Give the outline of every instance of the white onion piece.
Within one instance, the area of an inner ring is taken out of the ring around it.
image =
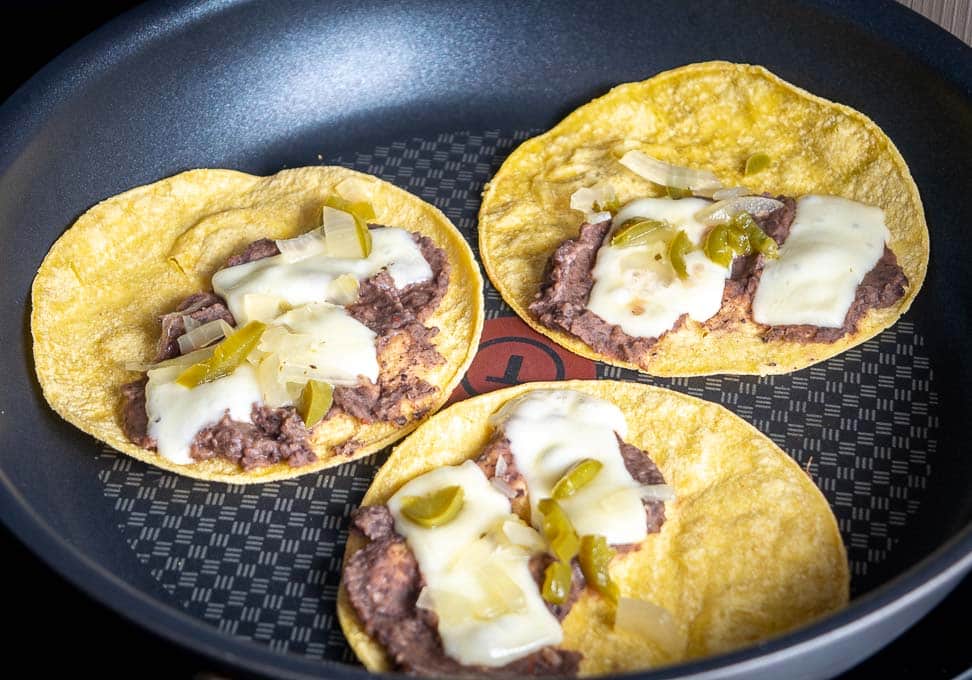
[[[327,297],[328,301],[338,305],[346,306],[357,302],[359,294],[359,281],[354,275],[346,273],[337,277],[329,284]]]
[[[140,372],[146,372],[158,369],[167,368],[175,366],[187,366],[207,360],[211,355],[213,351],[212,346],[155,363],[137,362],[126,362],[124,366],[126,370]]]
[[[426,586],[422,588],[416,601],[416,607],[419,608],[434,611],[435,607],[435,603],[430,587]]]
[[[656,184],[663,186],[694,191],[723,188],[722,184],[712,172],[673,165],[654,158],[635,149],[626,153],[619,161],[622,165],[643,178]]]
[[[207,346],[231,333],[233,329],[227,322],[222,319],[217,319],[212,321],[205,323],[178,337],[178,342],[181,354],[185,354]]]
[[[720,201],[727,200],[739,197],[752,195],[753,193],[748,187],[742,186],[723,188],[712,193],[711,198],[716,201]]]
[[[500,564],[482,563],[476,571],[476,577],[486,596],[478,601],[473,612],[474,617],[481,620],[489,620],[505,614],[523,610],[527,606],[523,591]]]
[[[246,293],[243,297],[243,310],[247,321],[260,321],[268,323],[280,315],[286,304],[284,300],[276,296],[259,293]]]
[[[639,491],[639,495],[642,500],[655,501],[670,501],[675,499],[674,491],[671,486],[664,484],[659,484],[655,485],[645,485],[640,487]]]
[[[256,371],[257,380],[259,385],[264,403],[268,406],[274,408],[289,405],[293,402],[286,388],[286,384],[280,381],[279,360],[277,354],[268,354],[260,363]]]
[[[518,521],[508,520],[502,523],[502,531],[509,541],[515,545],[520,546],[527,549],[531,552],[538,552],[544,550],[546,545],[543,539],[536,530]]]
[[[680,656],[685,650],[687,643],[687,635],[680,628],[677,622],[668,610],[653,603],[638,599],[621,597],[618,603],[614,625],[615,629],[630,632],[657,644],[670,656]]]
[[[489,481],[495,489],[504,494],[507,498],[512,499],[516,497],[516,491],[504,480],[498,477],[495,477]]]
[[[505,456],[499,454],[495,467],[495,477],[500,477],[504,476],[508,468],[508,465]]]
[[[289,263],[297,262],[311,256],[325,252],[325,238],[321,229],[314,229],[295,238],[275,241],[283,259]]]
[[[570,198],[570,209],[586,213],[593,211],[593,204],[598,201],[600,197],[600,193],[591,187],[582,187],[574,192]]]
[[[746,212],[754,216],[760,216],[768,214],[782,207],[783,203],[777,200],[760,196],[744,196],[716,202],[694,214],[695,219],[708,225],[713,225],[727,222],[740,212]]]
[[[585,216],[585,219],[588,224],[597,224],[601,222],[611,220],[613,216],[610,212],[606,211],[601,212],[597,212],[589,213]]]
[[[368,228],[363,225],[359,225],[355,217],[351,213],[325,206],[322,213],[323,225],[322,230],[325,236],[327,253],[330,257],[360,259],[367,256],[363,249],[360,237],[360,230]]]
[[[182,315],[181,319],[182,318],[184,326],[184,333],[187,333],[202,325],[203,323],[188,315]]]

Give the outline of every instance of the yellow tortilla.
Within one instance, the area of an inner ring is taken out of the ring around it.
[[[407,481],[430,470],[478,456],[493,432],[487,418],[509,400],[533,389],[573,389],[616,403],[625,414],[630,431],[624,440],[648,452],[674,490],[677,499],[666,503],[666,521],[659,533],[648,536],[637,551],[614,558],[611,575],[619,584],[622,596],[645,599],[669,610],[688,642],[683,654],[673,656],[656,644],[626,632],[613,632],[605,599],[586,591],[564,620],[564,647],[584,653],[580,673],[586,675],[653,667],[732,650],[783,633],[841,608],[848,602],[849,576],[846,554],[835,519],[825,499],[806,473],[767,437],[723,407],[679,393],[642,384],[605,381],[572,381],[526,384],[466,400],[440,412],[399,445],[379,471],[362,504],[383,504]],[[365,633],[341,586],[338,603],[339,620],[352,649],[370,671],[391,669],[382,647]],[[367,540],[353,532],[345,553],[345,563]]]
[[[642,82],[623,84],[573,112],[553,129],[520,145],[506,160],[484,192],[479,218],[480,252],[487,275],[512,309],[536,330],[579,355],[661,376],[688,376],[718,373],[763,374],[791,372],[838,354],[891,326],[910,306],[924,280],[929,256],[929,238],[920,197],[906,164],[890,139],[868,117],[846,106],[822,99],[786,82],[761,67],[709,61],[674,69]],[[527,310],[539,289],[548,259],[563,241],[577,236],[584,215],[569,208],[571,193],[604,180],[612,183],[622,204],[637,197],[662,195],[660,189],[621,166],[616,160],[633,148],[669,163],[712,171],[727,186],[744,185],[755,191],[796,197],[811,193],[836,195],[883,208],[891,235],[889,244],[910,282],[903,298],[890,308],[869,311],[856,331],[833,343],[800,344],[781,341],[763,343],[753,323],[729,331],[707,332],[691,319],[679,331],[666,334],[637,365],[599,354],[575,336],[540,326]],[[758,151],[769,155],[772,164],[760,173],[743,177],[746,158]]]
[[[249,472],[225,460],[215,459],[182,466],[129,442],[121,428],[121,386],[141,376],[124,368],[127,362],[150,362],[159,334],[158,315],[174,310],[187,295],[211,288],[210,278],[230,257],[258,238],[287,239],[320,225],[322,204],[342,181],[353,178],[371,185],[377,223],[423,233],[444,250],[451,265],[450,286],[435,313],[424,323],[441,329],[433,342],[446,361],[422,376],[439,390],[430,412],[442,407],[468,367],[477,348],[483,321],[482,279],[468,244],[442,212],[411,194],[376,178],[339,167],[306,167],[262,177],[221,169],[192,170],[115,196],[91,208],[56,241],[33,281],[31,323],[37,376],[49,404],[66,420],[120,451],[164,469],[197,478],[234,483],[263,482],[289,478],[337,465],[378,451],[418,426],[418,421],[400,427],[387,423],[364,424],[344,414],[316,429],[311,440],[319,460],[294,469],[284,462]],[[333,447],[354,437],[362,444],[350,457],[335,455]]]

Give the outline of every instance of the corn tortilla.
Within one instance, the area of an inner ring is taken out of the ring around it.
[[[330,467],[378,451],[418,426],[418,421],[399,427],[389,423],[363,424],[347,415],[336,416],[313,432],[312,445],[319,459],[309,465],[293,468],[284,462],[247,472],[227,460],[217,458],[182,466],[129,442],[121,427],[122,385],[141,376],[124,368],[127,362],[150,362],[159,334],[158,315],[172,311],[189,294],[211,289],[211,276],[233,255],[258,238],[289,239],[320,224],[322,203],[341,182],[353,177],[370,185],[377,223],[405,228],[428,236],[445,251],[452,268],[449,287],[438,308],[425,323],[441,330],[433,341],[446,363],[428,370],[422,377],[439,389],[430,413],[442,406],[464,374],[476,350],[483,321],[482,279],[468,244],[442,212],[409,193],[379,179],[339,167],[305,167],[261,177],[224,169],[195,169],[123,193],[95,205],[56,241],[41,265],[33,284],[31,324],[36,372],[45,397],[57,413],[76,426],[118,450],[159,467],[196,478],[235,483],[263,482],[284,479]],[[362,443],[350,457],[335,455],[333,447],[352,438]]]
[[[736,649],[801,626],[846,605],[849,595],[848,561],[835,518],[822,494],[803,470],[767,437],[721,406],[669,390],[641,384],[606,381],[571,381],[525,384],[466,400],[440,412],[399,445],[378,473],[363,500],[363,505],[384,504],[406,481],[438,467],[477,457],[493,433],[487,419],[509,400],[533,389],[573,389],[613,402],[623,410],[630,430],[624,440],[648,452],[677,496],[666,504],[666,521],[659,533],[648,536],[637,551],[615,558],[611,570],[623,596],[643,598],[668,609],[689,641],[682,655],[672,655],[662,647],[625,632],[613,632],[605,599],[586,591],[564,620],[564,647],[584,653],[579,673],[587,675],[659,666]],[[391,670],[384,651],[363,629],[341,586],[337,608],[342,629],[359,659],[371,671]],[[353,532],[345,549],[345,563],[367,540]]]
[[[928,231],[918,190],[900,153],[876,124],[859,111],[815,96],[779,78],[760,66],[708,61],[671,70],[642,82],[623,84],[571,113],[553,129],[522,144],[509,156],[485,190],[479,217],[480,251],[486,273],[509,306],[531,327],[579,355],[660,376],[688,376],[721,373],[761,375],[794,371],[843,352],[891,326],[910,306],[925,278],[929,254]],[[708,334],[700,324],[690,319],[680,330],[664,335],[645,357],[632,364],[602,355],[574,336],[540,325],[527,310],[539,289],[549,257],[563,241],[577,236],[584,216],[568,207],[570,196],[577,189],[604,181],[612,183],[622,204],[637,197],[662,195],[663,190],[622,167],[616,160],[634,148],[668,163],[713,171],[725,186],[744,185],[755,191],[789,195],[832,194],[883,208],[891,237],[889,244],[909,281],[904,297],[890,308],[869,310],[855,331],[832,343],[763,342],[753,322]],[[757,174],[743,176],[746,160],[754,153],[769,154],[771,165]]]

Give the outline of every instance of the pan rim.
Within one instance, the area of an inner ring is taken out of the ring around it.
[[[236,638],[142,592],[86,556],[51,527],[18,492],[16,487],[0,466],[0,518],[24,544],[63,577],[100,602],[144,628],[199,653],[265,673],[288,672],[290,677],[317,677],[323,667],[343,678],[371,677],[363,670],[337,662],[313,660],[290,654],[281,654],[255,641]],[[972,522],[945,543],[900,574],[854,600],[845,609],[815,623],[756,646],[656,671],[652,677],[711,677],[717,671],[743,673],[755,663],[764,664],[826,646],[832,639],[851,636],[875,618],[889,616],[972,569]],[[127,49],[191,22],[241,4],[233,1],[214,0],[202,3],[179,2],[172,5],[136,8],[112,21],[69,48],[14,92],[0,107],[0,126],[14,132],[0,155],[0,172],[10,167],[32,130],[8,124],[23,116],[31,94],[40,93],[42,102],[72,96],[64,66],[102,51],[106,43],[126,34],[130,37],[111,56],[112,61],[124,60]],[[908,8],[896,5],[866,25],[853,14],[852,2],[837,0],[804,0],[803,4],[818,7],[869,32],[883,35],[900,46],[902,35],[910,35],[911,44],[927,46],[907,50],[910,56],[921,59],[938,73],[972,93],[972,49]],[[134,36],[132,29],[151,18],[157,29],[150,35]],[[948,48],[935,52],[930,45],[944,45]],[[960,54],[965,62],[948,61]],[[73,78],[83,85],[84,75]]]

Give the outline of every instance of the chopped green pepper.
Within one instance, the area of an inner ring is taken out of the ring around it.
[[[302,389],[298,403],[298,413],[302,418],[307,428],[311,428],[326,415],[333,402],[333,386],[326,382],[315,380],[309,380]]]
[[[618,585],[611,580],[609,572],[609,564],[616,551],[608,545],[605,537],[600,535],[585,535],[581,539],[579,558],[581,568],[587,583],[606,597],[612,604],[617,604],[619,594]]]
[[[460,486],[454,485],[441,488],[434,492],[421,496],[407,496],[402,499],[401,512],[409,520],[423,527],[430,528],[443,525],[454,519],[464,505],[464,489]]]
[[[563,562],[555,561],[548,566],[544,573],[544,580],[541,593],[544,600],[552,604],[562,604],[566,601],[571,589],[572,575],[572,570],[569,564]]]
[[[771,161],[770,157],[764,153],[760,152],[751,155],[746,161],[744,175],[748,176],[760,172],[768,167]]]
[[[685,255],[692,249],[692,245],[684,231],[679,231],[669,246],[668,251],[668,258],[673,268],[680,279],[685,279],[687,276],[687,268],[685,262]]]
[[[549,544],[553,555],[563,562],[568,562],[577,554],[579,547],[579,539],[569,519],[557,501],[550,498],[544,498],[538,504],[538,510],[544,515],[542,525],[543,533]]]
[[[552,497],[558,501],[571,496],[594,479],[603,467],[601,461],[594,459],[583,459],[571,467],[552,488]]]
[[[778,246],[774,239],[767,235],[759,226],[753,217],[748,212],[740,212],[733,217],[732,224],[735,228],[741,231],[745,234],[752,249],[764,255],[769,258],[774,258],[778,257]]]
[[[229,375],[239,367],[250,353],[256,346],[267,326],[263,323],[258,321],[251,321],[230,335],[217,345],[209,359],[193,365],[186,369],[177,377],[176,382],[184,387],[191,388]]]

